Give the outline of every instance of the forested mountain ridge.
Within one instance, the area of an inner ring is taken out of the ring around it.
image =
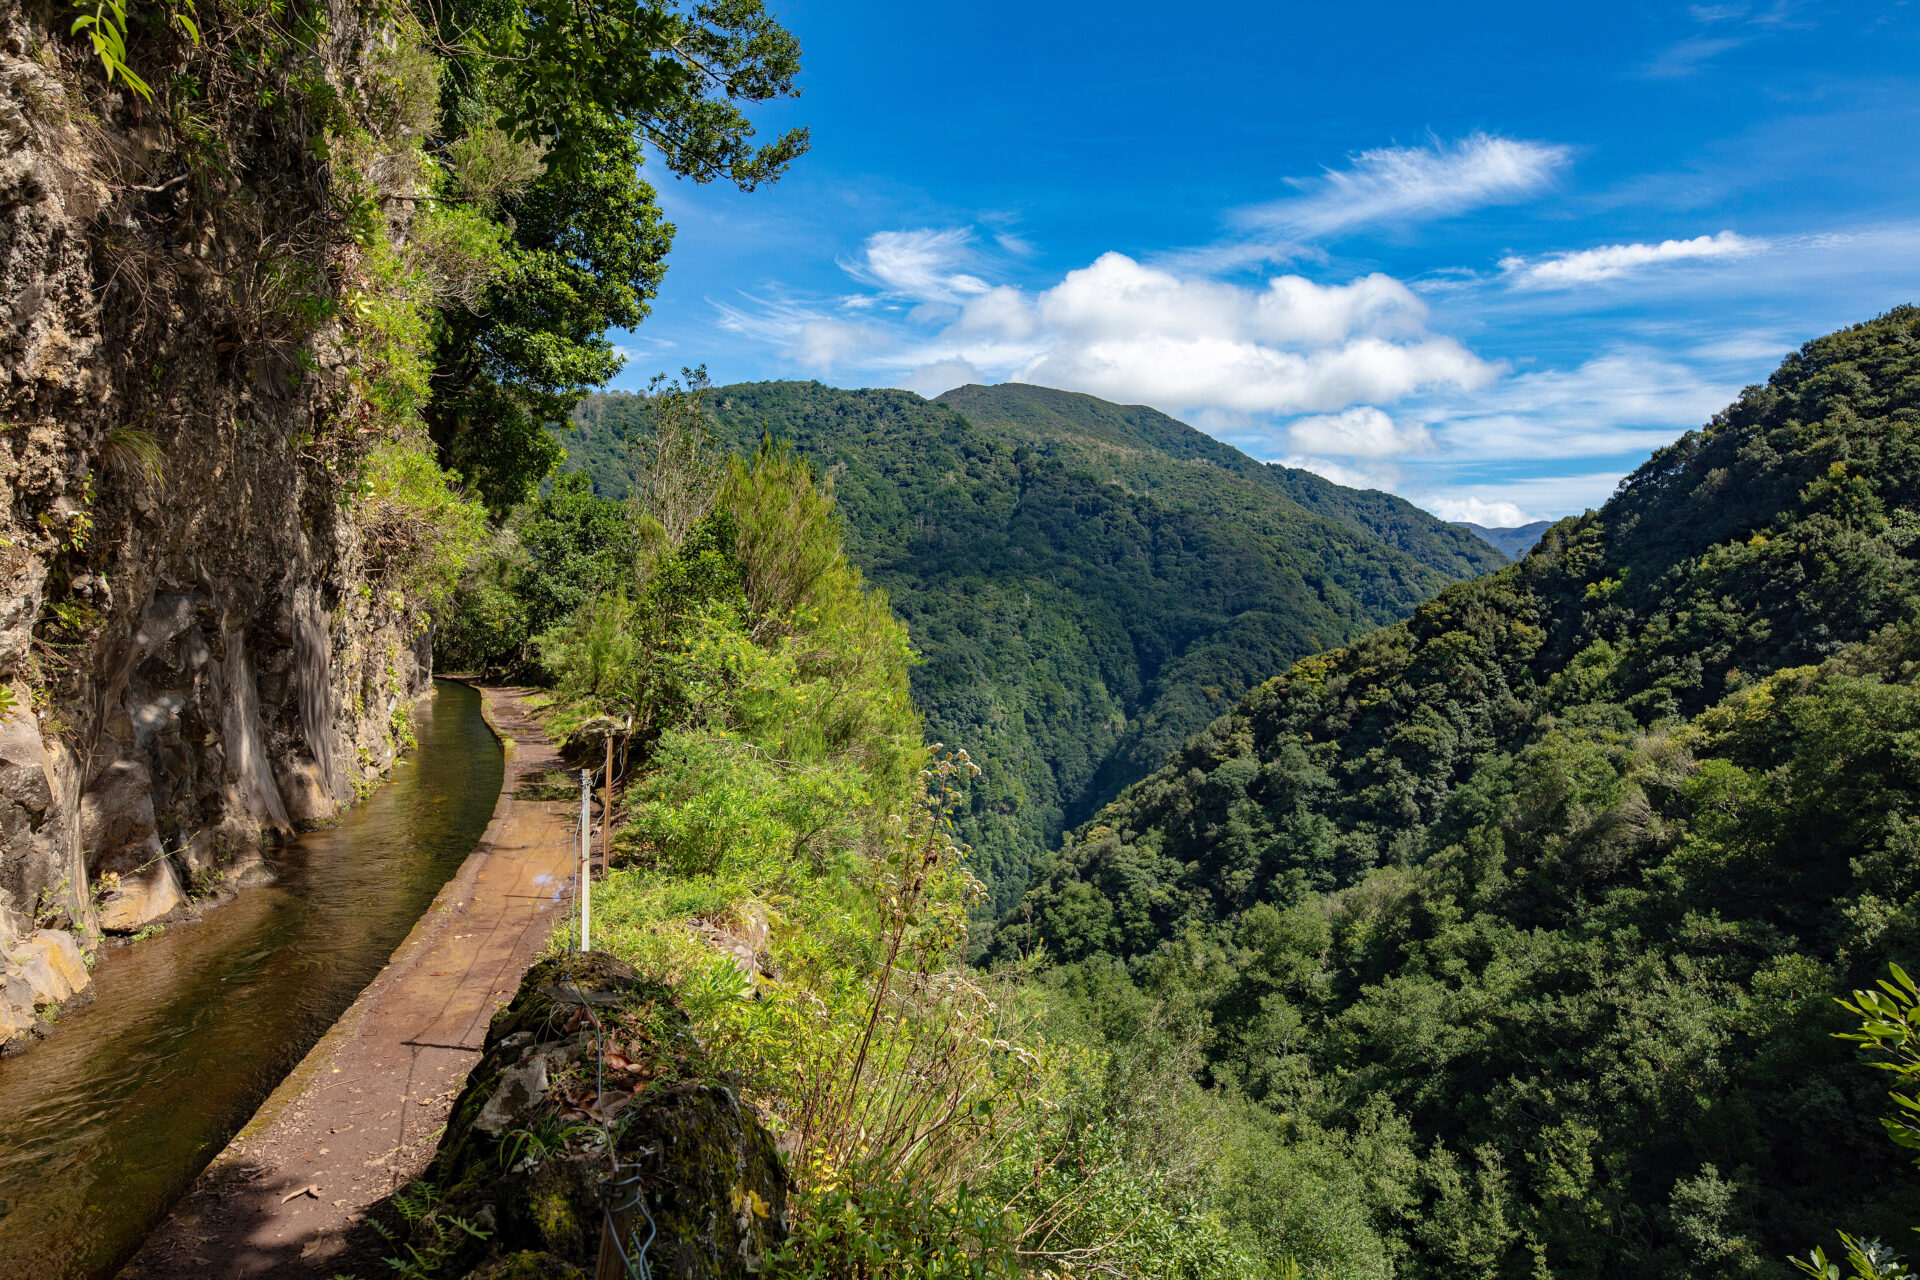
[[[1267,479],[1308,510],[1364,530],[1383,541],[1439,566],[1449,563],[1440,557],[1452,557],[1470,576],[1502,566],[1514,558],[1501,543],[1457,523],[1445,522],[1402,498],[1382,490],[1361,490],[1339,485],[1313,472],[1270,462],[1265,465]]]
[[[967,746],[987,769],[960,824],[1000,910],[1019,897],[1030,859],[1224,709],[1266,671],[1403,614],[1449,580],[1499,560],[1469,536],[1428,516],[1441,569],[1388,546],[1358,528],[1308,513],[1266,479],[1264,466],[1163,415],[1039,388],[966,388],[937,403],[897,390],[842,391],[815,384],[774,383],[715,388],[705,399],[718,443],[740,452],[768,433],[791,442],[831,476],[851,557],[890,597],[926,660],[914,672],[914,691],[936,739]],[[599,395],[582,406],[562,443],[603,495],[624,494],[633,463],[624,445],[627,430],[643,428],[644,399]]]
[[[1276,491],[1306,510],[1366,534],[1451,577],[1469,577],[1501,566],[1508,557],[1490,553],[1485,542],[1391,494],[1345,487],[1306,471],[1259,461],[1153,408],[1112,404],[1089,395],[1018,383],[955,388],[936,398],[997,435],[1073,464],[1100,478],[1143,489],[1161,499],[1199,486],[1210,503],[1220,501],[1221,479],[1203,468],[1213,467]]]
[[[1301,1123],[1357,1137],[1402,1127],[1395,1186],[1358,1192],[1388,1244],[1418,1275],[1789,1275],[1781,1259],[1839,1228],[1895,1240],[1920,1216],[1920,1188],[1871,1120],[1885,1085],[1829,1036],[1847,1023],[1832,1001],[1920,951],[1920,310],[1904,308],[1808,344],[1706,426],[1653,455],[1600,511],[1558,523],[1520,564],[1446,589],[1406,621],[1300,662],[1267,682],[1069,837],[998,937],[1004,953],[1046,947],[1064,984],[1141,986],[1200,1009],[1209,1023],[1208,1072]]]

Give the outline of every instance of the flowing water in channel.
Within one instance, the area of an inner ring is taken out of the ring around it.
[[[392,779],[330,829],[306,834],[274,855],[281,878],[133,947],[105,947],[94,973],[95,1001],[65,1015],[48,1040],[0,1063],[0,1276],[64,1280],[110,1275],[376,973],[484,832],[503,778],[503,753],[481,718],[479,694],[462,684],[436,680],[434,697],[417,708],[418,752],[394,767]]]

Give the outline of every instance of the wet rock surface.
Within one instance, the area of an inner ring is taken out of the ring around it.
[[[16,941],[4,949],[4,965],[0,967],[0,1049],[10,1037],[17,1040],[44,1026],[43,1017],[51,1010],[90,991],[91,976],[75,937],[63,931],[42,929]]]
[[[412,1225],[411,1246],[444,1256],[438,1274],[494,1278],[596,1274],[614,1231],[630,1242],[645,1243],[652,1276],[697,1280],[758,1274],[787,1232],[787,1183],[772,1136],[727,1085],[701,1070],[702,1051],[669,993],[603,952],[548,959],[530,970],[515,1000],[497,1016],[427,1175],[435,1206]]]

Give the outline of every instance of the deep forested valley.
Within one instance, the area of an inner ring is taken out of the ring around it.
[[[1019,899],[1032,860],[1276,668],[1402,615],[1443,585],[1504,562],[1482,542],[1389,495],[1344,489],[1307,474],[1264,465],[1158,412],[1032,386],[964,387],[930,403],[910,393],[791,383],[714,388],[705,399],[717,443],[749,452],[765,434],[787,441],[821,468],[843,513],[849,554],[891,601],[925,660],[914,670],[914,693],[936,739],[967,746],[987,772],[969,792],[960,828],[992,893],[983,926]],[[636,461],[626,442],[648,430],[645,398],[595,395],[583,403],[563,444],[602,498],[625,499]]]

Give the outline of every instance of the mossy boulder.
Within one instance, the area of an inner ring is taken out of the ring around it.
[[[702,1280],[758,1274],[787,1231],[787,1181],[772,1136],[710,1063],[668,989],[647,981],[614,956],[589,953],[545,960],[530,970],[514,1000],[494,1018],[477,1064],[454,1110],[426,1181],[439,1192],[435,1209],[413,1225],[413,1244],[443,1257],[438,1274],[497,1280],[594,1274],[609,1225],[644,1244],[653,1277]]]
[[[587,1273],[580,1268],[550,1253],[540,1251],[522,1250],[483,1266],[472,1274],[472,1280],[587,1280]]]

